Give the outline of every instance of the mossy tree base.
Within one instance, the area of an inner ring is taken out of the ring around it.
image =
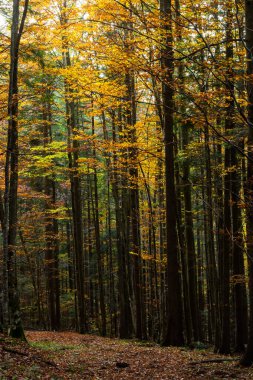
[[[25,336],[24,330],[22,325],[20,324],[21,325],[14,326],[9,329],[9,331],[8,335],[13,338],[19,339],[26,342],[27,340]]]

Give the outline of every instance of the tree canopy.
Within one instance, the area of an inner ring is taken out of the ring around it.
[[[2,247],[0,261],[2,271],[0,317],[3,330],[24,338],[23,326],[53,330],[74,329],[80,333],[95,332],[102,335],[153,340],[167,346],[196,345],[207,341],[220,353],[242,352],[247,348],[241,364],[250,365],[253,361],[253,138],[253,0],[220,1],[136,0],[4,0],[0,6],[0,129],[0,214]]]

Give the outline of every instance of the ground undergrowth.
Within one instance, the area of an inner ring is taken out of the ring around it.
[[[5,380],[48,379],[52,380],[67,379],[97,380],[130,379],[160,380],[167,379],[182,380],[203,379],[207,380],[224,379],[253,379],[253,368],[243,368],[238,365],[238,359],[234,357],[226,357],[215,354],[210,350],[190,350],[186,348],[162,347],[156,344],[134,341],[129,341],[107,338],[91,335],[82,335],[71,332],[26,331],[27,343],[23,343],[0,334],[0,379]]]

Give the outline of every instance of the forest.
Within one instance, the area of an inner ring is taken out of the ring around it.
[[[209,348],[218,355],[238,354],[240,365],[249,366],[253,363],[253,0],[2,0],[0,6],[0,269],[0,329],[3,335],[25,340],[26,331],[68,331],[110,338],[133,339],[163,347]]]

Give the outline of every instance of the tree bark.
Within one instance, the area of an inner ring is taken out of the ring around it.
[[[247,109],[248,113],[247,123],[248,121],[248,153],[247,170],[246,195],[247,211],[246,209],[247,217],[247,251],[248,259],[249,281],[249,305],[250,309],[249,324],[248,342],[247,349],[244,356],[241,361],[241,365],[250,366],[253,362],[253,84],[252,80],[253,70],[253,0],[245,0],[245,17],[246,39],[245,38],[247,57],[247,83],[248,105]]]
[[[18,158],[19,154],[18,141],[18,71],[19,49],[20,42],[28,9],[28,0],[25,1],[22,17],[19,26],[20,4],[19,0],[13,0],[13,8],[11,34],[10,61],[9,91],[8,100],[8,128],[5,170],[4,214],[3,233],[4,271],[3,275],[4,281],[4,324],[9,330],[10,335],[17,338],[25,339],[21,318],[17,280],[15,268],[15,256],[17,229],[17,217],[18,205],[17,201],[18,179]]]
[[[73,221],[73,246],[75,262],[75,276],[77,293],[78,311],[78,331],[83,334],[87,329],[84,294],[84,260],[83,237],[82,201],[81,200],[81,182],[78,171],[79,143],[75,138],[77,121],[77,107],[72,97],[73,95],[70,83],[65,79],[65,95],[67,124],[68,140],[68,155],[71,191],[72,223]],[[71,67],[70,55],[67,46],[66,41],[63,41],[63,46],[66,51],[63,54],[63,61],[64,67]]]
[[[166,35],[165,47],[161,53],[161,62],[165,75],[163,82],[162,90],[164,121],[165,166],[166,192],[166,225],[167,231],[166,236],[167,248],[167,312],[165,324],[165,330],[163,338],[163,345],[170,345],[179,346],[184,344],[182,312],[183,310],[182,304],[181,281],[180,269],[178,256],[179,252],[178,248],[177,223],[176,198],[174,172],[174,133],[173,129],[174,125],[174,94],[173,73],[174,69],[173,60],[171,13],[171,0],[165,0],[160,2],[162,21],[162,27]]]

